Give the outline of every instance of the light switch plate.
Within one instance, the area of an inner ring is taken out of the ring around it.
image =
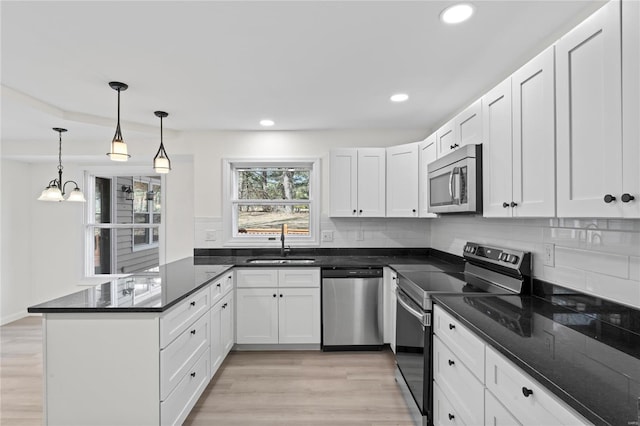
[[[332,242],[333,240],[333,231],[329,230],[325,230],[327,231],[322,231],[321,240],[324,242]]]
[[[552,243],[551,243],[544,244],[543,261],[544,266],[549,266],[554,267],[555,263],[555,245]]]

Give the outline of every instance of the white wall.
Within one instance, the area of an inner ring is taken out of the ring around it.
[[[540,279],[635,307],[640,307],[640,220],[584,219],[495,219],[458,216],[438,218],[431,221],[431,247],[454,254],[460,255],[465,241],[494,244],[533,252],[533,275]],[[555,244],[555,266],[546,266],[542,263],[545,243]]]
[[[31,195],[28,190],[30,178],[29,172],[30,168],[28,164],[22,162],[2,160],[0,168],[1,175],[0,180],[3,184],[0,194],[2,208],[1,223],[2,235],[0,253],[0,325],[25,316],[24,310],[31,298],[31,254],[30,250],[31,230],[31,220],[30,213]]]

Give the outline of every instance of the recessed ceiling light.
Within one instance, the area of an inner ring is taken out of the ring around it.
[[[390,97],[390,100],[393,102],[403,102],[407,100],[408,100],[409,96],[408,95],[403,93],[398,93],[400,94],[395,94]]]
[[[268,119],[264,119],[260,121],[260,125],[267,127],[273,126],[275,124],[273,120]]]
[[[455,24],[463,22],[467,20],[472,16],[474,12],[474,8],[471,4],[465,3],[461,3],[448,7],[442,11],[440,15],[440,19],[445,23],[450,24]]]

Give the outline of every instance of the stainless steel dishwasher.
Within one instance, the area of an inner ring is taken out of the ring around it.
[[[362,350],[381,349],[383,342],[383,268],[345,268],[322,269],[322,346],[324,351],[337,350]]]

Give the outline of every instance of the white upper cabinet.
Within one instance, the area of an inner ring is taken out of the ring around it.
[[[559,217],[624,217],[624,204],[621,199],[623,192],[623,169],[621,51],[621,26],[620,3],[612,0],[558,41],[556,45],[557,157],[557,213]],[[638,155],[634,161],[637,170]],[[633,144],[638,144],[637,137]]]
[[[436,133],[437,142],[436,149],[438,158],[462,146],[469,144],[477,144],[482,143],[483,135],[482,110],[482,100],[479,99],[460,113],[453,119],[441,127]]]
[[[418,217],[419,201],[419,155],[418,142],[386,148],[386,177],[387,181],[386,192],[386,211],[387,217]]]
[[[621,199],[623,203],[623,217],[640,218],[640,2],[633,0],[624,0],[621,5],[622,9],[622,78],[623,126],[622,130],[623,152],[623,185]]]
[[[512,152],[513,148],[512,123],[511,77],[497,86],[485,95],[483,99],[483,114],[485,138],[483,146],[483,216],[488,217],[511,217],[513,209],[509,206],[512,200],[512,172]]]
[[[385,168],[386,160],[386,148],[348,148],[331,150],[330,155],[330,217],[385,217],[386,172]]]
[[[484,217],[553,217],[555,213],[555,140],[554,79],[554,48],[550,47],[517,71],[508,79],[491,90],[483,99],[484,138],[483,149],[483,197]]]
[[[511,80],[512,84],[513,136],[513,192],[510,208],[514,217],[555,217],[555,192],[556,188],[555,173],[555,99],[554,46],[544,51],[513,74]]]
[[[437,217],[437,214],[428,212],[429,199],[428,164],[437,159],[436,144],[436,134],[434,133],[418,144],[419,160],[419,180],[418,184],[419,192],[419,217]]]

